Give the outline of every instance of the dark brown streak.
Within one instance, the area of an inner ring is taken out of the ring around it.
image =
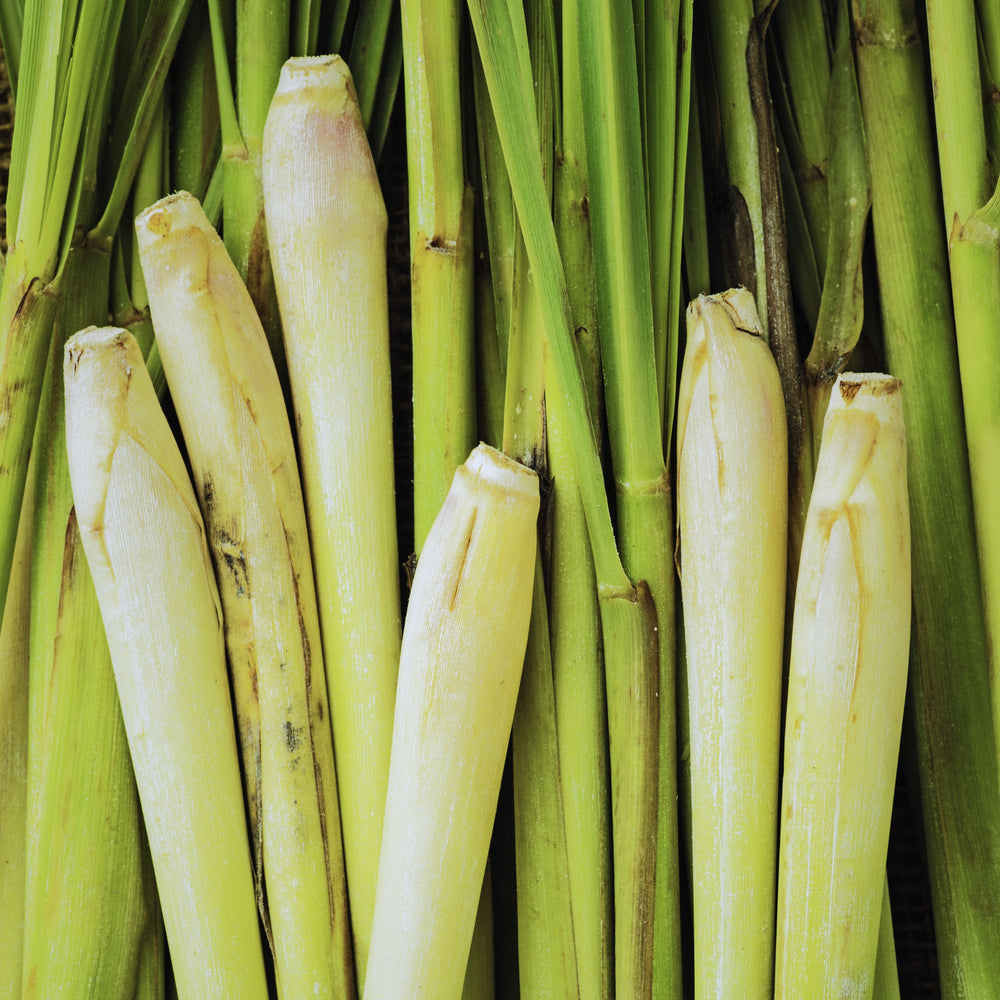
[[[322,723],[326,714],[323,708],[323,689],[317,699],[317,711],[318,719],[314,720],[311,708],[313,691],[312,678],[312,649],[303,613],[296,562],[293,557],[291,541],[286,527],[284,531],[289,564],[292,569],[292,581],[303,655],[303,668],[311,753],[323,849],[328,895],[328,902],[331,916],[343,912],[349,923],[349,912],[347,904],[345,887],[339,886],[340,901],[335,899],[338,889],[331,867],[329,839],[323,782],[316,754],[316,743],[315,722]],[[345,953],[342,957],[345,967],[353,965],[353,955],[345,944]],[[350,942],[353,938],[349,926],[339,940]]]
[[[449,610],[454,610],[461,584],[463,579],[466,560],[474,531],[477,518],[478,510],[474,508],[467,526],[465,534],[464,544],[456,570],[456,575],[454,588],[449,601]]]
[[[752,111],[757,126],[763,223],[768,339],[779,370],[785,399],[789,438],[789,467],[794,473],[805,434],[805,417],[802,367],[796,340],[787,251],[787,244],[777,148],[766,66],[765,35],[772,5],[751,21],[747,46],[747,63]]]

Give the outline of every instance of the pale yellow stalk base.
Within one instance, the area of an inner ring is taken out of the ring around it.
[[[892,803],[906,683],[911,609],[909,520],[900,381],[885,375],[841,375],[831,395],[804,536],[795,603],[786,721],[781,814],[775,1000],[866,1000],[872,993]]]
[[[396,533],[386,271],[386,213],[349,72],[336,56],[289,60],[283,68],[264,133],[263,180],[269,241],[283,327],[315,572],[335,749],[356,968],[360,982],[366,965],[387,782],[400,637],[399,574]]]
[[[89,329],[68,340],[65,357],[67,452],[81,538],[100,603],[151,851],[178,994],[184,1000],[268,997],[253,887],[218,596],[197,504],[182,457],[160,408],[136,341],[122,329]]]
[[[538,479],[531,471],[482,444],[456,472],[449,494],[429,533],[415,575],[403,638],[388,793],[370,957],[364,991],[365,1000],[398,1000],[411,997],[459,1000],[462,988],[527,640],[536,547]]]
[[[717,296],[701,296],[687,308],[688,338],[679,391],[677,478],[678,546],[687,670],[690,759],[695,998],[769,999],[772,995],[776,852],[778,832],[778,777],[787,539],[787,434],[782,389],[776,364],[761,334],[753,297],[743,288]]]
[[[340,997],[355,992],[334,759],[311,559],[294,445],[276,369],[254,304],[222,242],[196,200],[183,191],[158,202],[136,219],[138,243],[162,360],[196,480],[220,590],[231,669],[251,679],[260,721],[259,747],[250,760],[260,760],[260,810],[266,894],[274,945],[277,986],[280,997]]]

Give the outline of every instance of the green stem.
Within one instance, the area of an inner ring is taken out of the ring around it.
[[[890,901],[888,879],[886,879],[883,892],[874,975],[874,983],[871,1000],[900,1000],[900,988]]]
[[[351,68],[358,100],[366,130],[370,131],[389,43],[390,24],[397,5],[389,0],[375,0],[361,5],[352,37],[348,62]]]
[[[995,650],[1000,649],[1000,464],[996,460],[1000,441],[1000,398],[996,395],[1000,377],[1000,349],[992,330],[1000,311],[1000,218],[999,193],[990,205],[991,173],[986,150],[986,139],[978,69],[978,47],[973,0],[944,4],[931,0],[926,4],[945,224],[949,244],[953,300],[978,552],[992,681],[994,735],[1000,747],[1000,667]]]
[[[707,9],[712,55],[717,71],[715,78],[719,100],[728,188],[725,194],[732,239],[723,280],[727,287],[742,285],[753,293],[765,335],[768,329],[768,308],[765,258],[758,130],[751,103],[747,53],[753,10],[752,0],[710,0]]]
[[[831,52],[822,0],[784,0],[776,6],[771,30],[780,59],[781,89],[788,102],[776,101],[782,132],[806,218],[820,273],[826,268],[830,211],[827,188],[829,141],[838,134],[828,119]]]
[[[705,176],[701,120],[699,112],[699,88],[693,85],[690,96],[690,120],[688,153],[685,168],[686,177],[682,227],[683,256],[685,267],[684,273],[687,295],[690,300],[700,294],[708,294],[711,290],[705,184]]]
[[[865,123],[886,354],[891,371],[903,380],[910,491],[914,621],[908,698],[916,729],[924,822],[942,991],[945,1000],[989,995],[996,985],[996,955],[1000,953],[1000,799],[990,699],[987,648],[979,584],[966,446],[948,281],[945,237],[941,230],[938,179],[931,166],[934,137],[926,94],[927,84],[915,10],[906,0],[853,0],[858,78]]]
[[[646,581],[658,621],[658,673],[648,678],[641,698],[659,698],[658,732],[649,736],[652,747],[658,746],[659,762],[651,779],[660,785],[647,804],[650,814],[635,824],[639,830],[648,822],[656,823],[655,866],[644,872],[637,847],[635,870],[626,869],[633,884],[616,882],[616,895],[632,893],[627,905],[616,905],[616,994],[631,997],[680,995],[679,876],[677,841],[674,687],[674,579],[671,561],[673,526],[662,438],[662,385],[673,385],[675,373],[657,368],[640,117],[638,73],[633,46],[627,43],[635,31],[627,5],[585,4],[579,9],[580,54],[597,301],[611,458],[616,483],[622,560],[631,579]],[[667,170],[661,149],[649,149],[658,170]],[[655,899],[642,897],[647,876],[656,883]],[[616,860],[625,829],[616,824]],[[609,713],[616,713],[609,680]],[[640,933],[655,920],[651,937]]]
[[[207,8],[200,5],[192,10],[184,29],[173,71],[173,87],[170,103],[170,189],[186,190],[203,202],[211,177],[219,158],[220,146],[219,107]]]
[[[826,188],[828,192],[826,265],[819,311],[812,346],[804,364],[813,433],[812,453],[818,455],[821,434],[830,392],[839,373],[845,368],[859,337],[864,316],[862,267],[865,237],[871,197],[865,153],[864,131],[850,36],[849,10],[846,1],[841,4],[829,91],[829,149]]]
[[[461,8],[458,0],[405,0],[401,3],[407,131],[407,152],[410,200],[412,336],[413,340],[414,501],[415,546],[418,553],[447,491],[454,469],[464,460],[475,442],[472,228],[472,190],[466,187],[463,160],[459,68]]]

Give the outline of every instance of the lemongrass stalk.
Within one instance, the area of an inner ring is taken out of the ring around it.
[[[808,418],[793,312],[780,174],[765,57],[765,34],[772,4],[742,0],[735,4],[712,0],[709,12],[709,30],[716,69],[725,158],[728,171],[728,189],[723,193],[734,232],[732,261],[725,279],[728,285],[743,284],[755,295],[763,330],[781,373],[789,428],[790,486],[790,525],[803,521],[809,492],[810,456]]]
[[[149,0],[134,49],[129,51],[128,70],[120,89],[111,102],[116,114],[104,155],[101,175],[114,177],[112,187],[100,219],[88,234],[89,239],[109,247],[127,210],[135,176],[158,108],[161,94],[193,0]]]
[[[67,467],[61,367],[63,345],[68,334],[106,311],[109,257],[100,251],[72,249],[63,276],[64,293],[54,331],[35,444],[35,461],[29,740],[28,823],[32,832],[26,857],[25,940],[23,972],[24,998],[91,994],[127,1000],[134,992],[137,956],[148,915],[141,873],[145,848],[137,793],[100,611],[82,548]]]
[[[672,0],[668,3],[646,0],[644,7],[645,34],[643,134],[650,243],[650,258],[654,339],[661,418],[665,425],[664,438],[668,443],[672,438],[681,318],[680,261],[690,102],[691,42],[693,3],[689,0]]]
[[[138,245],[163,364],[192,467],[218,581],[244,759],[244,774],[260,794],[259,829],[250,834],[262,841],[265,891],[280,996],[350,996],[354,985],[336,777],[317,604],[295,448],[277,374],[260,320],[221,239],[192,195],[181,192],[156,202],[136,219]],[[242,697],[256,703],[259,732],[245,732]]]
[[[0,45],[4,66],[4,74],[9,84],[11,98],[16,101],[23,29],[24,6],[21,0],[8,0],[0,5]]]
[[[886,876],[883,887],[873,985],[872,1000],[900,1000],[901,995],[890,901],[888,877]]]
[[[148,847],[148,842],[143,828],[143,881],[145,898],[149,901],[149,917],[141,940],[136,973],[136,987],[132,1000],[167,1000],[166,984],[168,961],[162,914],[160,910],[154,870]]]
[[[286,377],[281,328],[267,237],[262,180],[263,132],[270,102],[278,81],[282,65],[289,55],[291,0],[252,0],[239,4],[234,43],[235,86],[231,77],[220,0],[209,0],[209,12],[220,118],[224,235],[227,249],[248,288],[263,323],[282,383]]]
[[[483,209],[483,223],[495,319],[493,334],[495,339],[500,376],[497,382],[502,391],[506,383],[505,376],[513,307],[515,245],[517,241],[517,226],[512,193],[503,158],[503,153],[479,55],[474,51],[472,56],[477,145],[479,156],[481,198],[476,201]],[[495,443],[499,448],[502,438],[503,408],[500,404],[500,424]],[[484,378],[481,393],[493,392],[497,386]]]
[[[352,34],[350,52],[346,60],[353,70],[353,77],[363,120],[367,130],[372,125],[379,85],[386,55],[391,21],[396,5],[386,0],[361,4]]]
[[[141,942],[136,975],[136,987],[132,1000],[166,1000],[166,968],[168,964],[161,915],[156,907]],[[151,862],[147,861],[145,867],[150,870],[147,885],[151,893],[151,898],[156,901],[155,883],[151,870]]]
[[[389,760],[400,636],[399,579],[396,536],[385,248],[387,217],[347,67],[337,56],[290,60],[283,69],[265,130],[264,183],[268,223],[298,431],[298,444],[316,579],[338,779],[356,971],[360,983],[366,969]]]
[[[58,270],[67,210],[73,210],[71,189],[77,154],[88,117],[88,99],[93,80],[108,73],[124,0],[103,4],[84,2],[74,18],[68,17],[64,3],[31,2],[26,6],[20,79],[22,95],[15,126],[6,202],[8,247],[0,296],[0,565],[0,607],[4,601],[51,328],[55,307],[54,282]]]
[[[219,161],[220,139],[218,101],[207,9],[199,5],[193,9],[186,22],[173,69],[169,129],[169,189],[186,190],[203,202],[214,168]]]
[[[547,593],[541,560],[535,568],[529,633],[511,738],[513,778],[519,981],[525,995],[577,998],[579,994],[557,728]],[[515,231],[513,295],[507,350],[503,439],[505,453],[545,476],[546,468],[544,340],[540,329],[538,296],[530,278],[523,240],[519,230]],[[535,106],[549,198],[552,193],[553,139],[560,119],[557,85],[555,17],[551,2],[529,3],[525,12],[535,90]],[[507,183],[504,175],[493,183]]]
[[[561,75],[559,92],[561,107],[555,139],[555,154],[553,200],[553,217],[561,256],[564,262],[570,313],[592,422],[598,437],[603,423],[603,396],[593,255],[586,157],[578,24],[578,0],[566,0],[561,6],[560,45]]]
[[[813,433],[812,456],[818,455],[823,424],[831,390],[838,375],[846,366],[859,337],[864,316],[863,276],[862,265],[871,194],[866,161],[864,131],[851,42],[849,12],[846,3],[840,3],[828,96],[828,158],[824,188],[828,195],[826,230],[827,244],[816,257],[826,262],[821,300],[811,348],[804,362],[804,373],[811,415],[810,421]]]
[[[535,558],[538,485],[535,473],[482,444],[455,473],[452,488],[427,538],[411,592],[402,647],[391,766],[375,914],[364,996],[371,1000],[425,995],[448,1000],[461,992],[527,639]]]
[[[269,270],[261,175],[261,160],[265,122],[282,67],[289,53],[291,0],[247,0],[239,5],[236,21],[235,52],[236,79],[234,95],[239,134],[247,155],[227,155],[224,203],[224,228],[227,250],[245,281],[271,335],[277,326],[276,317],[269,315],[269,304],[274,294]]]
[[[997,102],[1000,95],[1000,9],[994,4],[977,0],[976,11],[980,42],[980,67],[982,82],[985,121],[988,147],[994,171],[1000,168],[1000,107]]]
[[[195,997],[268,996],[255,905],[218,597],[197,503],[184,463],[154,394],[136,343],[124,330],[90,328],[67,341],[65,360],[67,451],[77,519],[106,630],[156,876],[178,995]]]
[[[385,45],[374,108],[368,125],[368,135],[376,163],[380,163],[387,139],[401,84],[403,68],[403,52],[399,10],[394,6]]]
[[[328,5],[328,10],[323,19],[326,24],[327,32],[326,39],[327,43],[325,51],[330,52],[338,52],[343,48],[344,36],[347,21],[355,0],[334,0]]]
[[[611,869],[611,820],[608,763],[608,725],[597,589],[576,471],[571,458],[562,399],[556,394],[547,395],[546,416],[552,486],[549,531],[551,550],[548,572],[552,667],[570,895],[580,1000],[599,1000],[613,996],[613,887]]]
[[[414,437],[414,528],[417,553],[447,491],[454,470],[475,444],[475,413],[473,347],[472,203],[464,172],[460,80],[458,71],[460,47],[461,0],[404,0],[401,4],[404,90],[406,99],[407,147],[410,216]]]
[[[577,473],[572,457],[565,406],[558,392],[546,394],[546,428],[551,486],[548,522],[551,653],[569,882],[580,1000],[599,1000],[612,996],[614,971],[613,904],[607,710],[597,589]],[[567,293],[590,418],[596,430],[604,423],[597,310],[585,160],[584,124],[579,63],[578,10],[575,0],[562,4],[561,45],[561,113],[556,134],[553,217],[567,279]]]
[[[12,566],[6,605],[0,614],[0,800],[4,804],[0,812],[0,913],[0,965],[6,972],[0,984],[0,999],[21,1000],[25,879],[27,758],[28,742],[29,649],[32,487],[33,476],[29,473]]]
[[[778,782],[787,544],[787,428],[778,370],[760,332],[752,295],[743,288],[716,296],[702,296],[689,305],[687,343],[678,401],[677,486],[679,569],[682,590],[690,743],[695,997],[769,998],[772,992],[776,846],[778,835]]]
[[[479,393],[478,424],[483,441],[498,448],[502,446],[503,424],[503,406],[505,390],[505,360],[501,352],[496,300],[494,294],[494,284],[486,254],[477,252],[476,279],[476,338],[477,384]],[[481,201],[477,201],[477,245],[486,245],[484,214]]]
[[[718,89],[728,186],[727,212],[731,217],[733,232],[733,258],[727,269],[726,280],[730,285],[747,287],[754,296],[764,331],[768,329],[768,289],[765,267],[763,212],[760,178],[758,124],[753,115],[747,55],[750,25],[753,18],[753,0],[738,0],[737,4],[723,0],[710,0],[707,13],[713,60],[718,70],[715,79]]]
[[[165,103],[162,97],[144,150],[135,179],[132,197],[132,209],[130,215],[133,219],[163,196],[168,185],[165,160],[167,141],[165,133]],[[148,308],[148,298],[139,254],[136,247],[131,255],[130,296],[133,305],[141,311]],[[148,354],[149,344],[139,343],[144,355]]]
[[[659,652],[656,609],[646,584],[633,585],[623,569],[616,547],[600,462],[575,347],[565,278],[545,187],[535,115],[526,26],[514,10],[476,0],[470,0],[469,9],[530,266],[539,295],[540,310],[551,364],[551,389],[563,397],[571,453],[578,475],[597,581],[606,666],[612,809],[618,836],[613,838],[613,864],[622,877],[615,882],[616,919],[626,928],[646,927],[655,871],[657,736],[659,706],[656,699]],[[622,953],[621,967],[634,970],[637,978],[652,975],[649,965],[642,966],[640,940],[633,951],[626,933],[617,944]]]
[[[690,110],[693,4],[687,0],[665,4],[647,1],[645,5],[645,114],[643,124],[654,342],[664,452],[671,449],[676,406],[678,357],[682,308],[681,285],[681,255]],[[676,733],[676,650],[669,648],[675,610],[671,607],[660,616],[661,658],[660,694],[661,702],[657,883],[656,896],[662,913],[663,901],[679,895]],[[654,991],[656,996],[676,982],[677,934],[668,915],[656,918],[654,950]],[[659,609],[675,601],[674,588],[663,592],[663,602],[653,587]]]
[[[636,850],[636,868],[615,868],[616,892],[632,893],[632,902],[615,908],[616,993],[635,998],[680,994],[679,863],[677,854],[674,607],[674,579],[671,559],[673,528],[668,476],[664,463],[661,383],[674,381],[674,373],[657,370],[637,76],[633,44],[635,29],[627,4],[582,4],[579,22],[581,73],[599,329],[612,464],[618,497],[618,519],[623,563],[631,578],[647,583],[656,610],[659,663],[657,675],[648,677],[643,697],[659,700],[658,731],[648,738],[658,746],[659,763],[650,776],[658,789],[647,805],[657,831],[653,842]],[[646,895],[639,858],[647,849],[652,853],[649,872],[655,879],[655,894]],[[621,827],[613,834],[620,840],[636,836],[636,830]],[[624,39],[623,43],[609,48],[609,38]],[[620,748],[631,757],[635,748]]]
[[[58,290],[57,274],[72,239],[78,237],[78,225],[91,225],[90,217],[77,215],[93,183],[96,158],[84,145],[105,147],[102,174],[115,179],[100,221],[88,234],[88,241],[110,245],[125,205],[154,109],[191,0],[151,0],[137,51],[129,53],[132,69],[110,139],[103,134],[109,84],[125,0],[85,0],[71,15],[64,4],[32,0],[25,6],[23,92],[16,125],[6,206],[9,249],[0,296],[0,453],[0,602],[5,594],[10,555],[40,391],[45,356]]]
[[[533,579],[529,633],[511,737],[513,766],[518,952],[519,981],[523,995],[575,998],[580,996],[576,953],[561,770],[562,753],[558,744],[548,604],[542,567],[539,560]]]
[[[869,998],[872,991],[885,877],[884,870],[905,696],[910,626],[910,547],[902,400],[899,380],[886,375],[841,375],[831,397],[805,531],[795,604],[785,734],[774,997]]]
[[[317,54],[322,3],[318,0],[299,0],[292,13],[292,20],[290,34],[290,49],[288,55],[293,56],[307,56]]]
[[[779,148],[779,160],[785,211],[789,261],[789,273],[794,295],[808,330],[815,327],[819,312],[822,289],[822,279],[798,186],[787,155],[787,141],[780,127],[776,125],[776,138]]]
[[[1000,747],[1000,657],[994,652],[1000,645],[1000,464],[995,460],[1000,440],[1000,404],[995,389],[1000,376],[1000,351],[991,332],[1000,311],[1000,189],[994,192],[995,170],[988,159],[978,63],[979,48],[974,0],[944,4],[931,0],[926,4],[928,40],[930,52],[945,225],[948,238],[952,293],[983,600],[990,660],[994,737]]]
[[[776,102],[783,138],[807,223],[810,242],[814,249],[820,276],[825,272],[827,261],[828,230],[831,217],[828,192],[830,145],[837,135],[836,129],[829,120],[830,105],[829,94],[832,56],[826,20],[825,0],[785,0],[775,7],[770,29],[780,61],[781,92],[788,100]]]
[[[913,640],[909,693],[914,724],[941,987],[944,1000],[989,994],[996,981],[995,956],[1000,953],[1000,799],[990,699],[987,650],[979,584],[962,407],[948,285],[945,237],[941,229],[938,179],[930,158],[902,152],[934,148],[929,103],[913,98],[926,92],[925,65],[913,6],[899,1],[856,0],[853,6],[858,78],[864,116],[885,350],[890,370],[904,381],[913,548]]]
[[[707,233],[708,229],[705,195],[705,177],[700,110],[699,87],[692,85],[690,95],[691,100],[688,152],[686,159],[685,193],[683,211],[683,233],[682,237],[684,268],[684,276],[689,297],[709,293],[711,282]]]

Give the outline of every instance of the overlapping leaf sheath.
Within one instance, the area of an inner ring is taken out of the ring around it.
[[[83,551],[67,466],[61,361],[64,339],[94,316],[106,311],[108,254],[73,247],[62,273],[63,297],[59,305],[33,448],[33,509],[27,821],[23,975],[24,999],[91,995],[116,1000],[132,1000],[142,936],[157,919],[155,888],[145,884],[144,869],[149,863],[133,771],[100,610]]]
[[[839,378],[831,397],[804,535],[794,612],[782,784],[775,997],[840,1000],[871,997],[884,883],[884,872],[906,684],[910,625],[910,536],[901,391],[898,379],[882,375],[850,375]]]
[[[66,442],[78,526],[103,617],[155,871],[178,996],[186,998],[266,998],[267,990],[254,895],[218,596],[201,518],[182,457],[164,418],[134,338],[117,328],[90,328],[69,339],[65,352]]]
[[[313,996],[345,997],[355,991],[334,757],[312,564],[294,444],[276,370],[257,311],[222,242],[194,197],[182,192],[158,201],[136,219],[138,242],[160,352],[197,485],[224,612],[226,641],[240,716],[243,698],[251,698],[260,714],[255,742],[241,720],[245,776],[260,795],[259,832],[263,848],[265,886],[279,994],[288,997]]]
[[[486,445],[480,445],[456,472],[450,492],[429,533],[415,574],[402,646],[388,793],[372,939],[364,995],[370,1000],[425,996],[445,1000],[460,998],[528,634],[535,557],[538,486],[536,474]]]
[[[389,763],[400,634],[385,251],[387,217],[348,69],[336,56],[288,60],[283,70],[265,130],[263,172],[268,229],[297,425],[298,445],[315,571],[335,749],[357,975],[363,979],[374,900],[376,872]]]
[[[679,395],[677,462],[679,555],[686,657],[690,745],[695,997],[770,998],[772,987],[776,849],[778,834],[778,778],[787,543],[787,436],[784,405],[777,367],[761,334],[753,298],[744,288],[716,296],[701,296],[688,307],[688,337]]]
[[[25,876],[25,818],[27,767],[28,684],[30,581],[30,520],[28,514],[33,506],[30,470],[13,558],[7,599],[0,618],[0,803],[0,868],[4,873],[0,881],[0,968],[8,970],[0,984],[0,999],[20,1000]]]

